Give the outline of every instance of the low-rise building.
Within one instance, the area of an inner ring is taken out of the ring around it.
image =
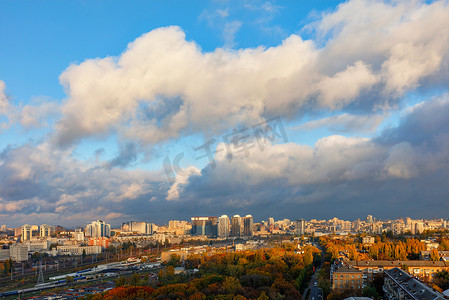
[[[359,270],[350,266],[344,266],[333,272],[332,277],[332,290],[344,290],[348,289],[361,290],[362,286],[362,271]]]
[[[0,261],[4,261],[10,258],[10,249],[0,249]]]
[[[375,238],[371,236],[365,236],[367,237],[362,237],[362,243],[365,244],[373,244],[375,242]]]
[[[346,261],[345,264],[352,267],[359,269],[363,272],[363,278],[365,283],[372,282],[376,274],[395,268],[401,268],[407,271],[411,275],[423,278],[428,277],[432,277],[436,273],[445,270],[449,271],[449,262],[441,261],[393,261],[373,260],[371,261]]]
[[[57,249],[58,255],[83,255],[84,252],[87,255],[95,254],[99,254],[103,251],[101,246],[82,246],[72,245],[68,245],[66,246],[57,246]]]
[[[431,252],[432,251],[421,251],[419,255],[419,260],[430,260]],[[440,250],[439,249],[438,254],[440,258],[447,257],[449,256],[449,251]]]
[[[90,238],[88,241],[88,245],[91,246],[100,246],[104,248],[108,248],[110,243],[110,239],[106,237],[101,237],[99,238]]]
[[[167,262],[171,259],[172,255],[178,256],[181,260],[186,260],[189,255],[194,254],[198,254],[203,253],[207,251],[207,249],[202,247],[194,247],[192,248],[175,250],[165,251],[161,252],[161,261],[163,262]]]
[[[399,268],[393,268],[393,269],[385,271],[384,284],[383,288],[384,292],[384,299],[395,300],[441,300],[445,297],[440,293],[434,290],[428,286]]]

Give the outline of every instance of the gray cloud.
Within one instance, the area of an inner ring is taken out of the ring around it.
[[[10,147],[4,150],[0,155],[0,214],[8,212],[7,220],[20,224],[26,222],[28,218],[35,219],[44,217],[49,221],[73,224],[85,222],[92,218],[117,216],[117,212],[124,216],[146,206],[152,201],[159,198],[164,199],[168,186],[161,172],[152,172],[141,170],[126,170],[115,168],[101,162],[93,165],[74,159],[71,155],[72,149],[60,150],[53,148],[47,142],[36,145],[29,144],[14,148]],[[141,211],[141,215],[149,212]]]
[[[82,224],[98,217],[105,218],[114,224],[127,219],[137,219],[163,223],[175,218],[186,219],[193,215],[212,215],[240,213],[252,213],[257,219],[271,216],[292,218],[326,218],[334,216],[351,219],[366,214],[373,214],[383,217],[413,216],[420,217],[444,217],[449,205],[449,136],[447,120],[442,117],[449,109],[449,96],[445,95],[415,106],[404,115],[396,127],[385,130],[380,136],[370,139],[335,135],[323,138],[312,147],[290,143],[284,144],[266,145],[263,152],[253,147],[248,157],[236,154],[230,163],[223,152],[216,154],[217,168],[207,166],[201,170],[191,169],[190,176],[181,178],[170,186],[162,172],[151,172],[137,169],[125,170],[114,167],[100,161],[93,164],[71,158],[71,149],[60,150],[52,147],[50,143],[7,148],[0,155],[0,215],[2,219],[17,225],[44,219],[53,224]],[[430,123],[432,130],[427,129]]]
[[[400,215],[420,215],[444,217],[449,204],[449,133],[448,113],[449,103],[448,94],[416,106],[405,115],[397,127],[386,130],[378,137],[373,139],[332,136],[321,139],[312,147],[293,144],[279,144],[269,147],[263,152],[256,150],[248,157],[235,155],[231,164],[225,158],[218,156],[216,170],[209,166],[202,170],[200,175],[192,175],[179,193],[179,202],[199,200],[213,206],[218,202],[223,208],[230,207],[235,210],[250,209],[254,214],[266,216],[267,212],[277,211],[279,216],[283,215],[291,217],[302,215],[324,217],[335,215],[348,218],[353,218],[364,214],[375,213],[387,217],[396,217]],[[298,212],[292,213],[293,208]]]
[[[367,213],[396,218],[399,214],[414,216],[446,216],[449,196],[449,106],[448,95],[416,105],[401,120],[398,126],[387,129],[376,138],[347,137],[336,135],[321,138],[313,147],[291,143],[267,146],[263,152],[251,151],[250,157],[235,155],[230,163],[222,152],[217,157],[217,169],[188,167],[189,177],[177,177],[173,185],[168,184],[162,171],[146,171],[133,166],[144,146],[153,146],[193,133],[211,134],[246,124],[255,124],[267,117],[283,115],[293,118],[314,111],[344,111],[348,113],[307,123],[301,129],[328,126],[337,132],[372,131],[382,119],[381,115],[396,107],[407,92],[449,87],[449,38],[447,22],[449,11],[447,0],[427,4],[419,1],[399,2],[347,1],[332,12],[324,14],[312,26],[318,38],[306,41],[297,35],[291,35],[278,46],[235,50],[226,48],[204,53],[196,43],[187,40],[183,31],[177,27],[158,28],[133,41],[120,56],[92,59],[71,66],[59,77],[67,92],[67,98],[60,107],[49,103],[14,108],[17,121],[30,128],[42,126],[50,115],[62,114],[52,139],[41,143],[7,147],[0,154],[0,218],[17,225],[45,220],[53,224],[77,224],[101,217],[113,222],[128,218],[162,222],[172,218],[187,218],[191,215],[252,214],[256,217],[357,217]],[[102,151],[96,151],[94,162],[74,160],[72,144],[84,138],[106,136],[116,132],[121,143],[119,155],[109,161],[101,161]],[[10,113],[11,106],[6,96],[4,83],[0,80],[0,114]],[[222,10],[220,18],[226,18],[229,12]],[[122,169],[132,164],[134,170]],[[66,147],[54,147],[55,142]]]

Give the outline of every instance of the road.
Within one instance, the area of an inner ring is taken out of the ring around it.
[[[315,282],[318,282],[318,279],[315,272],[315,274],[312,277],[308,288],[304,291],[303,300],[319,300],[323,300],[323,293],[322,289],[315,286]],[[306,295],[308,295],[308,298],[306,299]],[[310,293],[308,293],[308,290],[310,290]],[[318,268],[317,271],[319,270]]]
[[[317,273],[320,269],[320,267],[316,268],[315,272],[311,278],[308,288],[305,290],[302,298],[303,300],[323,300],[323,293],[322,289],[317,287],[316,285],[318,282],[318,278]],[[322,257],[323,255],[323,250],[317,245],[313,245],[315,246],[322,251]],[[306,298],[307,294],[308,295],[307,299]]]

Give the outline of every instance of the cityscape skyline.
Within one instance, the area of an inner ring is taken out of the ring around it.
[[[159,223],[199,216],[241,216],[252,215],[255,221],[270,218],[354,219],[371,214],[381,219],[394,219],[404,215],[414,218],[448,218],[449,205],[449,2],[444,0],[418,1],[357,0],[339,1],[297,1],[282,3],[270,0],[226,1],[153,2],[49,1],[42,2],[7,0],[0,2],[0,173],[0,224],[46,224],[75,226],[99,219],[115,225],[130,219]]]
[[[7,229],[22,228],[28,228],[28,231],[31,232],[31,227],[35,225],[34,231],[42,232],[47,232],[52,228],[59,226],[72,230],[82,228],[86,228],[86,231],[93,232],[90,226],[103,223],[108,225],[108,231],[126,226],[131,230],[134,223],[139,229],[147,232],[153,230],[146,228],[150,225],[147,225],[141,228],[142,224],[150,224],[160,226],[169,226],[173,222],[177,223],[182,222],[192,223],[194,218],[200,220],[214,218],[219,230],[221,218],[227,218],[230,229],[232,226],[232,219],[235,217],[241,217],[241,229],[243,232],[243,219],[249,217],[251,218],[253,224],[261,224],[265,223],[271,225],[288,220],[293,224],[295,224],[295,228],[302,228],[300,233],[303,234],[306,222],[332,222],[335,220],[352,223],[357,221],[370,223],[381,222],[394,222],[401,221],[406,222],[410,220],[416,222],[421,222],[444,221],[449,222],[449,217],[443,218],[425,218],[399,217],[391,219],[384,219],[371,215],[361,216],[355,219],[349,219],[339,218],[335,216],[331,218],[307,218],[303,217],[289,218],[282,217],[278,218],[271,217],[263,218],[255,218],[250,214],[243,217],[237,214],[230,217],[226,215],[214,215],[204,215],[200,216],[198,215],[177,219],[172,218],[162,222],[147,219],[145,220],[132,220],[124,219],[117,223],[111,223],[106,220],[96,219],[96,221],[91,220],[85,223],[73,225],[61,224],[54,224],[34,223],[34,225],[14,223],[11,225],[0,222],[0,231],[6,231]],[[231,230],[227,233],[231,236],[235,234]],[[48,236],[49,233],[45,234],[42,236]],[[45,229],[41,229],[42,225]]]

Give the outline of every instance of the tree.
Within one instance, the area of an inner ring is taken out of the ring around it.
[[[430,260],[433,261],[439,261],[440,259],[440,257],[438,251],[436,249],[432,249],[430,253]]]
[[[311,265],[313,262],[313,255],[311,251],[306,251],[304,254],[304,265],[307,266]]]
[[[71,285],[74,281],[74,278],[71,276],[66,276],[66,281],[67,285]]]
[[[447,250],[445,251],[449,250],[449,239],[444,239],[444,237],[441,241],[440,246],[439,244],[438,250]]]
[[[437,273],[436,273],[434,277],[434,283],[443,290],[445,290],[449,289],[449,272],[447,271],[442,271]]]
[[[82,256],[82,258],[85,258],[86,256],[86,251],[87,250],[83,249]]]
[[[227,294],[235,294],[237,290],[241,287],[239,279],[234,277],[226,277],[223,282],[223,287]]]
[[[138,273],[134,273],[131,278],[130,280],[130,284],[134,286],[135,286],[139,285],[140,281],[140,275]]]
[[[170,257],[169,262],[168,260],[167,265],[176,267],[181,265],[181,259],[180,255],[175,254],[171,254]]]
[[[378,298],[379,296],[377,292],[376,288],[369,286],[365,286],[362,291],[362,296],[371,298]]]
[[[10,258],[6,260],[3,265],[4,267],[4,274],[6,275],[11,274],[12,271],[14,271],[14,264],[12,259]]]

